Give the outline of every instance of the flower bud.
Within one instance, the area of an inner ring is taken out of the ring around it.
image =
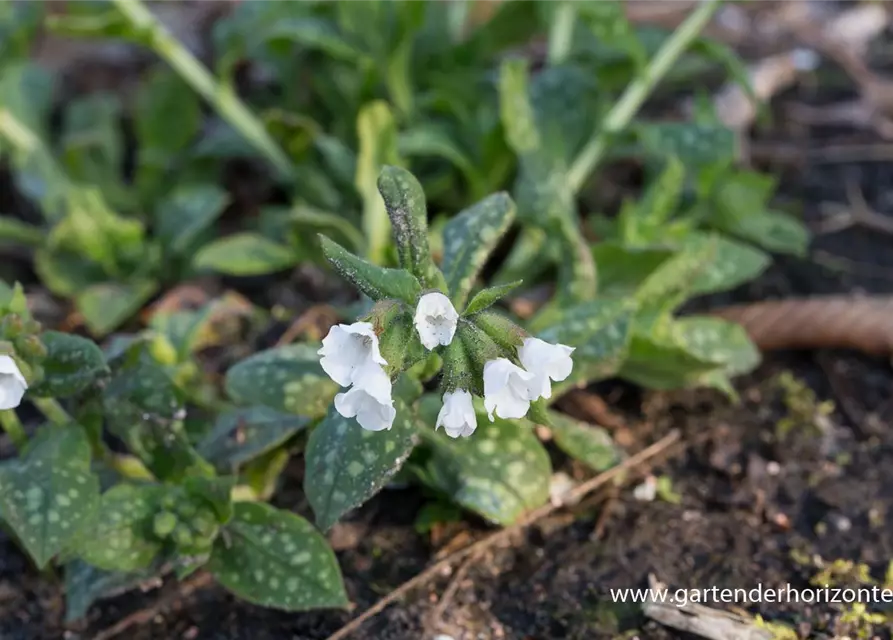
[[[163,511],[156,514],[153,521],[153,531],[156,536],[160,538],[167,538],[174,530],[178,523],[176,515],[169,511]]]
[[[472,320],[476,326],[500,346],[513,354],[516,348],[522,345],[524,339],[528,334],[513,322],[507,318],[494,312],[489,312],[485,311],[475,315]]]
[[[25,329],[23,320],[19,314],[8,314],[3,318],[2,325],[0,325],[0,334],[7,339],[12,339],[21,335]]]

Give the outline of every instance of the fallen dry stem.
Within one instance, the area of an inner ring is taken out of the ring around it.
[[[578,501],[590,493],[666,451],[680,440],[680,431],[673,430],[657,442],[628,458],[616,466],[581,484],[561,497],[556,503],[550,503],[532,511],[515,524],[497,531],[453,553],[432,565],[416,576],[399,586],[364,612],[327,638],[327,640],[341,640],[359,629],[363,624],[409,592],[430,580],[452,565],[472,555],[478,555],[500,542],[509,539],[515,534],[525,529],[538,520],[551,514],[566,505]]]

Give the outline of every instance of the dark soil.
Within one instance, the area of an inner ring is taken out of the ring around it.
[[[603,518],[604,495],[539,523],[509,545],[475,561],[436,625],[429,619],[449,577],[426,586],[366,624],[354,637],[381,640],[426,639],[441,631],[458,639],[533,639],[633,637],[658,639],[687,637],[645,619],[637,606],[611,603],[609,588],[645,587],[650,573],[673,587],[806,587],[821,568],[839,559],[867,564],[873,578],[881,581],[893,556],[893,427],[893,376],[889,362],[841,352],[771,354],[755,374],[737,383],[742,402],[736,405],[712,392],[647,393],[612,383],[592,390],[607,399],[627,424],[622,435],[637,449],[678,428],[688,446],[684,453],[656,466],[652,473],[668,475],[681,503],[635,501],[630,486],[621,489]],[[488,527],[472,520],[431,534],[417,534],[412,522],[424,499],[415,489],[386,490],[332,531],[349,594],[359,612],[426,567],[440,546],[455,536],[481,537]],[[840,292],[893,292],[893,238],[859,228],[817,237],[809,260],[782,260],[759,281],[730,295],[697,306],[793,295]],[[323,639],[351,619],[347,612],[288,614],[243,604],[213,585],[174,601],[150,622],[134,626],[121,635],[131,640],[170,638],[220,640]],[[7,538],[0,549],[0,636],[3,640],[86,639],[177,589],[172,580],[154,591],[129,593],[93,606],[87,620],[66,630],[62,589],[49,578],[38,574]],[[806,202],[805,219],[817,224],[820,201],[846,203],[844,184],[848,176],[860,183],[870,203],[881,212],[893,211],[893,163],[865,165],[816,165],[794,175],[782,174],[787,194]],[[841,618],[848,606],[766,603],[741,605],[750,613],[795,627],[802,635],[823,638],[857,633]],[[779,426],[791,413],[792,402],[777,380],[788,371],[835,408],[826,418],[817,409],[800,416],[786,435]],[[303,513],[300,461],[296,461],[278,503]]]

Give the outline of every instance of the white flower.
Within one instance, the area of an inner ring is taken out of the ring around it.
[[[524,417],[529,409],[530,403],[530,394],[529,385],[534,375],[522,369],[505,358],[500,358],[486,362],[483,372],[484,384],[484,404],[491,422],[494,420],[493,415],[494,411],[501,418],[507,419]]]
[[[462,390],[451,391],[443,394],[443,405],[438,415],[435,429],[443,426],[447,435],[452,438],[471,436],[477,425],[476,416],[472,402],[472,396],[468,391]]]
[[[450,345],[457,328],[458,314],[449,299],[443,294],[439,292],[432,292],[421,297],[417,306],[414,319],[414,324],[421,340],[426,349],[431,350],[440,345]]]
[[[372,325],[367,322],[357,322],[350,325],[341,324],[333,326],[322,342],[323,346],[318,352],[321,357],[320,364],[326,373],[341,386],[349,386],[367,375],[367,371],[378,368],[387,363],[380,353],[379,342]]]
[[[527,337],[518,351],[519,359],[526,370],[533,375],[529,388],[531,400],[551,397],[551,380],[556,382],[565,380],[571,373],[573,366],[573,362],[570,356],[574,348],[559,344],[551,344],[535,337]]]
[[[334,405],[337,412],[347,418],[355,418],[362,428],[372,431],[379,431],[388,429],[392,427],[396,414],[396,410],[392,401],[384,402],[364,389],[355,386],[345,393],[337,394],[334,399]]]
[[[13,358],[7,355],[0,355],[0,409],[4,410],[16,408],[21,402],[23,396],[28,386],[26,381]]]

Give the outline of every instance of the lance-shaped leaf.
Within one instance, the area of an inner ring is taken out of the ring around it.
[[[336,558],[324,537],[302,518],[265,504],[249,503],[236,503],[233,517],[215,542],[208,569],[227,590],[254,604],[293,611],[321,608],[345,608],[348,603]]]
[[[506,132],[507,141],[512,149],[519,155],[529,154],[539,149],[541,142],[534,111],[529,97],[528,84],[528,62],[521,58],[512,58],[503,62],[500,72],[499,92],[501,121]]]
[[[359,149],[356,167],[355,185],[363,200],[363,229],[367,239],[368,257],[375,263],[381,263],[384,259],[384,253],[388,245],[389,225],[388,216],[377,185],[382,166],[400,164],[397,148],[397,125],[389,106],[386,102],[379,100],[363,106],[357,117],[357,131],[359,142]]]
[[[522,281],[517,281],[484,289],[478,292],[472,299],[462,314],[464,316],[469,316],[482,311],[488,308],[516,288],[522,284]]]
[[[396,418],[390,430],[374,432],[361,428],[354,419],[345,418],[332,409],[324,420],[312,432],[307,444],[304,489],[315,515],[317,526],[324,530],[328,529],[346,512],[362,504],[381,489],[399,470],[411,452],[416,442],[415,414],[401,399],[395,398]]]
[[[14,533],[39,568],[43,567],[56,555],[65,549],[69,549],[84,529],[95,525],[99,498],[99,480],[90,470],[90,446],[84,431],[73,423],[63,428],[44,428],[30,445],[23,458],[4,465],[0,471],[0,515]]]
[[[564,381],[553,385],[552,398],[558,398],[563,391],[574,386],[606,378],[620,370],[629,346],[636,306],[635,301],[605,298],[565,310],[557,320],[547,328],[538,333],[538,337],[550,343],[558,343],[576,347],[572,357],[574,364],[573,373]]]
[[[692,353],[703,360],[722,363],[725,374],[732,376],[747,373],[754,369],[760,362],[760,353],[741,325],[718,318],[696,316],[683,318],[674,322],[672,328],[674,337]]]
[[[472,437],[451,439],[441,430],[425,438],[432,446],[431,457],[426,466],[426,479],[461,505],[498,524],[509,525],[526,511],[540,506],[547,500],[551,467],[548,455],[533,433],[533,426],[528,420],[509,420],[497,419],[492,424],[484,411],[477,411],[478,426]],[[429,403],[433,405],[432,420],[439,406],[440,398],[435,396]]]
[[[388,165],[382,168],[378,181],[378,187],[388,212],[401,266],[416,276],[426,288],[442,286],[443,276],[434,264],[430,254],[428,239],[427,212],[425,196],[422,186],[414,176],[407,170]]]
[[[325,256],[340,275],[355,286],[360,291],[376,301],[388,298],[396,298],[414,304],[421,291],[421,286],[417,278],[405,270],[379,267],[368,262],[349,252],[327,237],[320,235],[320,242]]]
[[[95,601],[116,596],[137,588],[144,582],[162,573],[161,562],[157,562],[138,572],[111,572],[98,569],[78,559],[65,564],[65,593],[66,607],[65,622],[71,623],[84,617],[90,607]]]
[[[236,402],[244,404],[261,404],[276,410],[313,418],[322,417],[340,387],[326,375],[319,364],[318,347],[307,344],[294,344],[259,352],[237,363],[226,372],[225,387],[229,397]]]
[[[646,155],[658,159],[674,156],[678,158],[689,168],[699,168],[714,164],[730,163],[738,154],[736,137],[733,131],[723,125],[674,122],[641,123],[633,128]]]
[[[44,379],[29,390],[31,394],[37,396],[49,396],[61,398],[78,394],[102,377],[108,374],[109,370],[102,352],[98,346],[90,340],[75,335],[48,330],[41,335],[41,339],[47,350],[47,355],[42,364],[44,371]]]
[[[515,214],[515,206],[508,194],[501,192],[492,195],[466,209],[447,223],[443,233],[444,252],[442,266],[451,300],[456,307],[462,308],[480,270],[512,222]]]
[[[95,523],[89,536],[84,536],[78,547],[78,553],[82,559],[92,565],[105,570],[130,572],[140,570],[149,566],[161,550],[163,542],[152,534],[152,519],[159,509],[160,501],[165,492],[164,486],[154,484],[119,484],[102,495]]]

